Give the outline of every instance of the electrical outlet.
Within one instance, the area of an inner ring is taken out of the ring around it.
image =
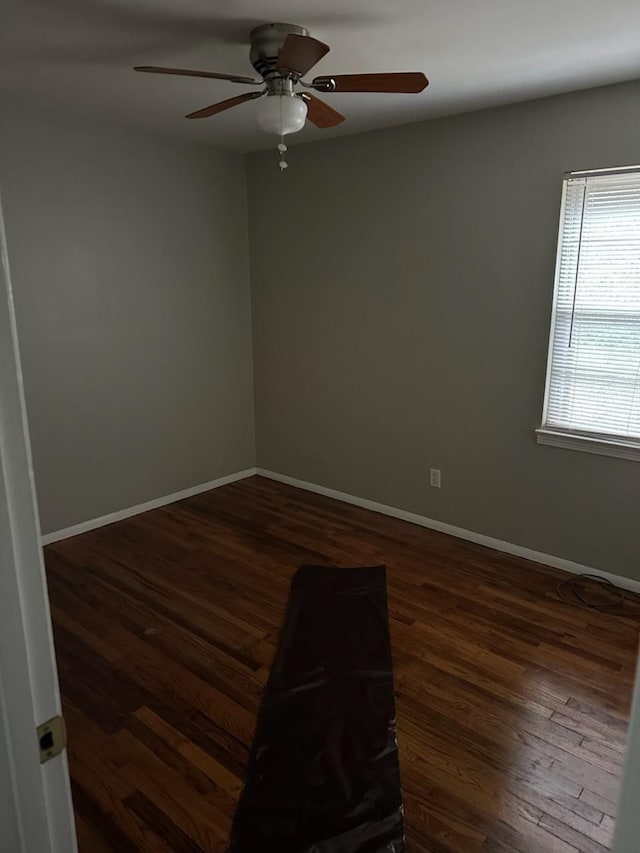
[[[441,488],[441,473],[440,469],[430,468],[430,487]]]

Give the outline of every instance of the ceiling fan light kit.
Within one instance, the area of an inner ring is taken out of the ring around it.
[[[293,92],[291,80],[282,80],[275,91],[270,91],[267,96],[262,98],[256,106],[256,116],[258,123],[264,131],[282,136],[300,131],[305,126],[308,110],[307,104],[301,96]]]
[[[307,92],[297,92],[294,87],[299,86],[324,93],[349,92],[420,93],[429,83],[422,72],[409,72],[373,74],[323,75],[307,83],[301,78],[329,52],[329,46],[311,36],[305,28],[293,24],[275,23],[258,26],[250,34],[250,62],[262,79],[212,72],[151,66],[136,66],[136,71],[220,79],[245,85],[263,86],[260,91],[249,92],[209,106],[187,115],[189,119],[208,117],[250,100],[260,99],[256,107],[257,122],[265,131],[280,136],[279,153],[281,171],[287,168],[284,136],[300,131],[308,119],[319,128],[333,127],[344,121],[344,117],[326,102]]]

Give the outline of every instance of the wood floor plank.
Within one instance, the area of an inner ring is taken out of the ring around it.
[[[128,730],[119,733],[119,749],[129,757],[123,771],[127,778],[135,782],[137,791],[141,793],[158,809],[165,813],[169,821],[198,847],[207,853],[216,853],[223,850],[231,825],[231,818],[219,809],[213,799],[206,794],[202,794],[192,785],[188,776],[182,776],[159,759],[152,750],[136,738]]]
[[[202,847],[185,833],[174,823],[166,812],[159,808],[140,791],[136,791],[125,800],[125,806],[145,822],[148,827],[153,828],[153,832],[163,838],[172,850],[184,853],[201,853]],[[220,849],[222,849],[222,842],[215,842]]]
[[[136,717],[159,737],[163,739],[170,748],[181,755],[208,778],[217,788],[225,792],[231,802],[235,803],[242,787],[242,779],[230,772],[210,754],[198,746],[171,726],[164,720],[150,709],[144,707],[135,712]]]
[[[71,764],[72,772],[72,793],[75,811],[78,817],[91,828],[91,834],[99,836],[107,848],[113,850],[120,850],[124,853],[137,853],[137,841],[135,833],[130,833],[120,826],[111,814],[90,794],[86,792],[78,778],[77,773]],[[79,833],[78,840],[80,844],[83,839]]]
[[[112,853],[113,849],[112,844],[102,836],[97,828],[87,822],[76,809],[76,815],[75,815],[78,844],[80,850],[90,850],[94,853]]]
[[[73,763],[70,767],[72,778],[72,790],[75,813],[90,826],[94,833],[99,834],[112,853],[138,853],[143,850],[147,853],[176,853],[161,839],[133,813],[127,808],[123,801],[113,801],[113,810],[109,811],[86,792],[77,778]],[[81,853],[93,853],[93,847],[80,848]]]
[[[609,849],[613,832],[638,640],[638,604],[630,600],[617,612],[590,611],[558,600],[557,584],[567,576],[560,571],[256,476],[46,547],[45,551],[81,853],[223,851],[242,784],[261,696],[275,652],[292,575],[302,562],[346,566],[386,564],[408,853],[601,853]]]
[[[605,853],[608,848],[576,831],[574,828],[569,826],[564,822],[546,814],[539,820],[539,826],[551,832],[559,841],[571,844],[582,853]]]

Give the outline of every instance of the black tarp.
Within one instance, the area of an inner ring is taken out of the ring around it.
[[[395,707],[384,567],[341,569],[303,565],[294,576],[278,650],[264,694],[243,791],[234,821],[229,850],[233,853],[400,853],[404,852],[402,807],[396,733]]]

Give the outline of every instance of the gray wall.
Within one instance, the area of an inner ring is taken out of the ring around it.
[[[4,113],[0,130],[0,171],[35,470],[43,532],[52,531],[253,466],[254,462],[253,390],[245,170],[242,157],[56,114],[31,113],[10,106]]]
[[[640,464],[537,445],[533,434],[541,419],[561,187],[563,171],[637,163],[640,159],[640,82],[563,96],[291,149],[288,173],[280,175],[271,151],[249,157],[249,196],[256,393],[257,460],[260,466],[615,573],[640,579]],[[428,487],[428,467],[442,468],[442,490]],[[283,211],[292,228],[287,232],[274,210]]]

